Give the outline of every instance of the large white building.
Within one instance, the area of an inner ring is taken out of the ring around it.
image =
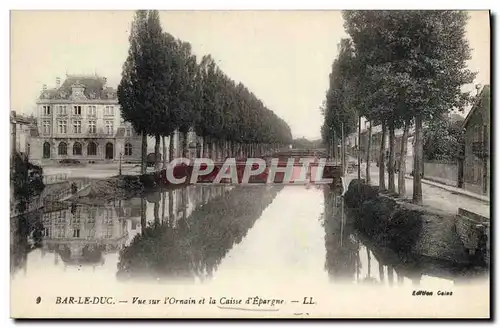
[[[140,159],[140,137],[134,131],[130,124],[122,119],[117,97],[116,89],[106,86],[106,78],[95,75],[89,76],[68,75],[61,85],[60,78],[56,78],[56,87],[49,89],[44,87],[37,102],[37,135],[33,136],[31,159],[38,160],[42,163],[57,161],[69,158],[80,160],[82,163],[116,161],[122,156],[123,160],[134,161]]]

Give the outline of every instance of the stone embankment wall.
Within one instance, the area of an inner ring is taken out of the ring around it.
[[[486,249],[488,239],[486,229],[479,229],[476,224],[463,219],[461,215],[454,215],[405,202],[396,200],[388,196],[378,193],[377,188],[368,185],[362,180],[352,180],[345,195],[345,202],[355,220],[356,227],[377,243],[386,245],[397,253],[407,256],[414,255],[426,256],[432,258],[450,261],[461,264],[467,264],[484,265],[490,262],[485,260],[490,254]]]

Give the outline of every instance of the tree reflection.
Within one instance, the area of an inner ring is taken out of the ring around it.
[[[152,278],[157,280],[170,279],[205,279],[212,276],[217,267],[228,251],[242,240],[266,207],[271,203],[281,187],[251,186],[238,186],[229,191],[225,191],[227,187],[210,186],[201,188],[199,192],[199,199],[216,194],[217,196],[203,205],[195,208],[191,214],[187,217],[187,190],[182,191],[183,207],[180,212],[184,214],[176,223],[172,225],[173,215],[169,221],[147,227],[138,235],[133,240],[130,245],[121,251],[117,275],[119,279]],[[169,202],[169,213],[173,210]]]
[[[26,266],[27,255],[31,250],[41,246],[43,225],[41,221],[41,214],[37,211],[27,213],[33,200],[37,200],[45,187],[43,183],[43,172],[42,168],[29,162],[27,158],[18,153],[12,154],[11,171],[11,204],[15,204],[15,209],[19,215],[10,217],[11,242],[10,253],[11,253],[10,262],[11,273],[13,273],[18,269]]]
[[[340,196],[340,190],[326,186],[323,190],[324,195],[325,213],[324,225],[325,229],[326,268],[332,281],[352,282],[358,270],[358,261],[359,247],[352,235],[353,231],[353,226],[343,214],[343,205]]]
[[[387,284],[391,286],[404,284],[405,278],[411,280],[412,284],[419,286],[423,274],[427,275],[457,281],[455,280],[476,274],[479,269],[447,261],[434,259],[414,254],[403,255],[393,251],[385,245],[376,242],[354,228],[353,214],[348,211],[344,212],[343,201],[337,190],[332,187],[324,187],[324,217],[326,260],[326,269],[332,281],[344,283],[354,281],[370,284]],[[360,249],[366,249],[366,269],[365,274],[361,274],[361,258]],[[378,264],[378,271],[372,271],[372,266]]]

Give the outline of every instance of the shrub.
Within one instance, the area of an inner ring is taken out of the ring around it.
[[[404,208],[400,208],[395,211],[390,219],[389,225],[387,231],[387,235],[390,243],[389,245],[392,249],[401,253],[410,253],[417,241],[422,230],[422,215],[419,211],[413,210],[409,210]]]
[[[365,202],[371,200],[376,199],[378,195],[377,189],[373,187],[366,184],[364,180],[360,180],[356,179],[351,181],[347,191],[344,198],[345,199],[345,203],[349,208],[354,209],[359,208]]]
[[[388,227],[390,224],[390,218],[397,205],[394,200],[384,197],[377,197],[363,203],[359,209],[359,213],[357,216],[356,224],[358,228],[369,236],[374,238],[378,241],[383,241],[388,238],[387,233]]]

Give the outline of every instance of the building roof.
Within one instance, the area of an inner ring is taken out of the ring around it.
[[[13,123],[14,121],[19,124],[23,124],[28,125],[32,124],[35,125],[36,123],[36,118],[33,116],[28,116],[17,114],[16,111],[11,111],[10,118],[11,122]]]
[[[41,99],[67,99],[71,96],[73,88],[83,88],[83,91],[86,98],[91,99],[116,99],[116,91],[114,88],[106,86],[106,79],[107,78],[95,75],[67,75],[66,78],[59,88],[55,88],[43,90],[40,96]]]
[[[483,103],[483,100],[487,99],[489,102],[490,94],[490,85],[485,85],[474,101],[474,103],[471,109],[465,119],[463,123],[463,125],[464,129],[467,125],[470,119],[476,111],[479,107],[480,108]]]

